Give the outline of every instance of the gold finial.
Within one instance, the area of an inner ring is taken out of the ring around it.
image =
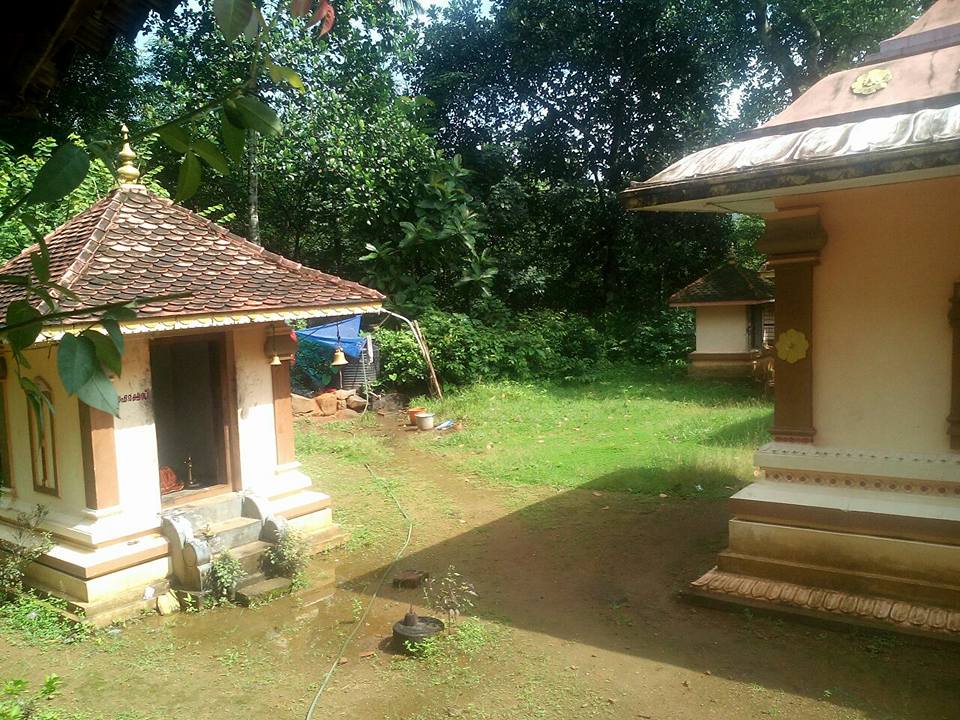
[[[138,168],[133,164],[137,157],[129,143],[128,130],[127,126],[123,123],[121,130],[123,145],[118,156],[121,163],[117,170],[117,174],[121,184],[136,184],[140,176]]]

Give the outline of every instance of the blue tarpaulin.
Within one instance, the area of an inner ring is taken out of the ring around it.
[[[347,357],[355,359],[360,358],[367,339],[359,335],[361,318],[358,314],[330,323],[296,331],[298,341],[317,342],[333,350],[339,345]]]

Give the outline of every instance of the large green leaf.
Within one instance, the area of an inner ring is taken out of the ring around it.
[[[122,371],[122,366],[121,355],[112,339],[107,335],[92,329],[88,329],[81,333],[81,338],[90,340],[93,344],[95,349],[97,359],[101,366],[112,372],[115,376],[120,376]]]
[[[41,313],[25,300],[17,300],[10,303],[6,312],[6,325],[11,326],[24,324],[20,327],[6,332],[6,339],[15,351],[20,351],[30,346],[36,339],[42,328]]]
[[[49,270],[50,262],[49,252],[45,241],[41,237],[38,241],[39,249],[30,254],[30,261],[34,274],[40,283],[47,283],[50,279],[50,274]]]
[[[304,93],[306,89],[300,74],[291,68],[277,64],[268,58],[266,61],[266,65],[272,80],[276,83],[285,82],[294,88]]]
[[[194,140],[192,147],[193,151],[217,172],[224,175],[228,174],[230,170],[228,162],[218,147],[212,141],[205,139]]]
[[[27,204],[33,204],[58,201],[77,188],[87,175],[90,163],[89,158],[85,151],[72,143],[66,143],[58,148],[42,166],[26,199]]]
[[[124,339],[118,321],[111,317],[105,317],[100,319],[100,324],[104,329],[114,344],[118,352],[122,355],[124,348]]]
[[[28,286],[30,283],[30,278],[25,275],[11,274],[5,273],[0,275],[0,284],[5,285],[10,285],[24,287]]]
[[[80,388],[77,394],[80,400],[88,405],[109,413],[115,416],[119,415],[119,400],[117,392],[113,384],[106,376],[99,366],[88,382]]]
[[[268,106],[256,98],[249,96],[242,96],[236,100],[237,114],[242,126],[266,134],[280,134],[283,128],[282,124],[274,111]]]
[[[221,117],[221,135],[227,154],[233,162],[238,163],[242,159],[245,148],[245,132],[242,127],[232,122],[227,113],[226,107],[229,106],[234,114],[239,115],[235,103],[229,101],[225,105],[224,111]]]
[[[232,42],[243,32],[250,22],[253,14],[253,6],[250,0],[213,0],[213,11],[217,24],[228,42]]]
[[[180,126],[168,126],[158,131],[157,134],[166,145],[176,152],[181,153],[186,153],[190,146],[190,137],[188,132]]]
[[[57,367],[62,383],[69,394],[75,394],[86,384],[100,367],[94,343],[87,337],[67,333],[61,339],[57,353]]]
[[[116,169],[117,151],[115,147],[109,142],[104,140],[93,140],[87,143],[87,148],[88,152],[101,161],[111,174],[115,174]]]
[[[178,181],[175,200],[181,202],[193,196],[199,187],[201,179],[201,167],[196,155],[192,151],[188,151],[183,159],[178,176]]]

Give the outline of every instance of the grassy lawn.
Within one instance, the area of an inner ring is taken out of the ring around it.
[[[254,609],[226,607],[163,618],[150,614],[105,631],[73,634],[25,603],[0,612],[0,680],[24,677],[35,691],[48,672],[64,676],[63,694],[44,706],[62,708],[61,720],[257,717],[302,717],[330,663],[339,667],[314,716],[351,720],[531,720],[670,718],[674,720],[783,717],[810,720],[929,720],[955,717],[958,651],[867,632],[842,632],[743,613],[708,610],[677,601],[674,593],[714,562],[729,518],[720,499],[750,477],[752,449],[764,441],[771,408],[748,385],[690,381],[678,373],[618,367],[588,386],[488,384],[452,392],[437,412],[464,420],[464,430],[448,434],[403,432],[396,417],[369,413],[353,422],[297,425],[297,454],[317,487],[334,497],[335,518],[353,534],[348,545],[312,559],[304,590]],[[406,525],[391,497],[402,503],[413,523],[413,540],[399,565],[442,576],[451,565],[477,588],[476,602],[458,627],[412,658],[393,653],[386,638],[411,604],[428,613],[421,591],[384,586],[373,600],[372,592],[406,536]],[[358,631],[345,651],[340,644],[354,630]],[[336,574],[333,596],[323,587]]]
[[[564,488],[589,484],[590,488],[654,495],[721,497],[747,482],[751,475],[753,449],[767,441],[773,406],[758,397],[755,386],[749,383],[691,380],[678,371],[621,366],[607,371],[589,385],[488,383],[449,392],[443,404],[421,397],[415,400],[435,411],[440,419],[455,418],[463,420],[465,432],[423,434],[416,439],[426,448],[444,455],[459,468],[493,484],[550,486]]]

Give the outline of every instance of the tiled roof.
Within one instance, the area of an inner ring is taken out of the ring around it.
[[[149,304],[137,310],[141,318],[240,313],[380,302],[384,296],[372,289],[301,265],[269,251],[166,199],[162,199],[139,186],[122,186],[49,234],[46,239],[51,256],[51,277],[77,294],[84,306],[126,301],[152,296],[190,293],[187,297]],[[36,245],[9,261],[0,272],[26,274],[30,269],[29,255]],[[0,301],[3,305],[25,296],[15,286],[1,285]],[[79,304],[63,302],[65,310]]]
[[[715,303],[728,303],[732,302],[757,303],[774,301],[774,286],[754,271],[737,265],[731,262],[716,269],[673,294],[669,299],[669,305],[699,305]]]

